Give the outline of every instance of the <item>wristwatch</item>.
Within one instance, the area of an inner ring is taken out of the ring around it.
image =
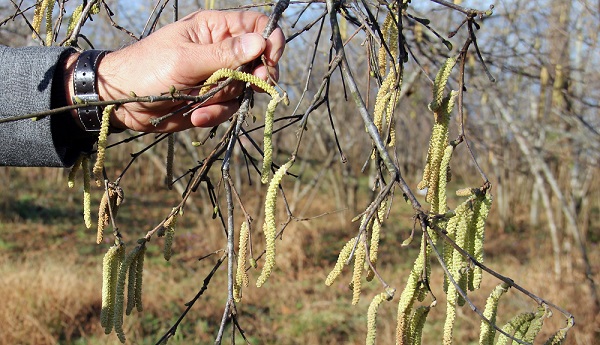
[[[96,85],[97,81],[97,67],[99,62],[108,51],[102,50],[87,50],[80,54],[76,62],[73,75],[74,94],[73,99],[74,104],[84,102],[99,101]],[[77,113],[81,124],[86,131],[100,131],[102,113],[99,106],[88,106],[77,108]]]

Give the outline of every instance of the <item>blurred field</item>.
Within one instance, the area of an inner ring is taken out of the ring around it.
[[[0,203],[0,277],[0,344],[113,344],[118,342],[115,335],[104,335],[99,320],[101,297],[101,264],[108,242],[99,246],[95,244],[95,230],[83,229],[80,212],[80,191],[66,189],[65,171],[58,169],[2,169],[0,173],[3,197]],[[278,268],[265,287],[258,289],[252,286],[259,272],[251,271],[251,288],[245,289],[243,302],[237,306],[241,324],[251,344],[363,344],[366,332],[366,312],[370,299],[382,289],[376,282],[366,284],[359,306],[351,307],[351,292],[348,288],[349,269],[328,289],[323,282],[344,242],[353,234],[354,227],[340,222],[339,214],[335,213],[309,222],[292,222],[278,245]],[[173,257],[169,263],[163,261],[161,251],[162,239],[151,241],[146,261],[144,296],[145,312],[124,318],[128,344],[154,344],[179,316],[187,302],[196,294],[217,259],[217,254],[198,262],[198,258],[224,247],[223,232],[218,220],[210,220],[211,207],[198,200],[202,215],[187,213],[178,229]],[[493,221],[487,232],[487,264],[532,292],[575,314],[576,326],[569,335],[568,344],[599,344],[600,318],[591,312],[589,294],[575,258],[572,269],[565,263],[564,276],[557,280],[553,275],[550,243],[544,230],[519,228],[512,232],[499,231]],[[418,239],[408,248],[400,248],[400,244],[408,235],[411,223],[410,214],[406,209],[391,213],[392,220],[387,223],[381,249],[381,273],[398,291],[395,300],[381,305],[378,322],[378,344],[393,344],[398,296],[417,252]],[[216,334],[226,296],[226,266],[222,265],[206,292],[181,324],[176,336],[169,344],[211,344]],[[140,237],[161,218],[177,198],[177,193],[158,193],[146,184],[127,187],[126,203],[120,214],[120,226],[133,238]],[[438,298],[438,306],[430,312],[424,335],[424,344],[439,344],[445,313],[441,268],[434,264],[431,287]],[[466,306],[459,310],[455,344],[477,344],[479,330],[478,317]],[[498,323],[502,325],[516,313],[535,309],[535,303],[511,290],[501,305]],[[321,194],[307,209],[304,215],[314,215],[337,210],[335,202]],[[555,330],[563,326],[564,320],[558,312],[547,322],[537,343],[542,343]],[[474,302],[482,308],[486,297],[498,282],[485,275],[483,288],[472,296]],[[600,257],[598,243],[588,243],[597,282]],[[260,248],[263,235],[257,232],[253,240]],[[343,212],[347,220],[355,216],[348,212]],[[238,335],[237,344],[245,343]]]

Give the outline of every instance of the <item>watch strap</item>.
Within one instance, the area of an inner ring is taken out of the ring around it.
[[[78,58],[75,65],[73,76],[74,94],[73,99],[73,103],[99,101],[96,85],[97,81],[97,67],[98,63],[107,52],[103,50],[88,50],[81,53]],[[79,120],[86,131],[100,131],[102,113],[99,106],[86,106],[77,109]]]

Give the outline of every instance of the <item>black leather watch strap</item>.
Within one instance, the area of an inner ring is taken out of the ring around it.
[[[99,100],[96,86],[97,78],[96,73],[97,65],[100,60],[107,52],[102,50],[88,50],[81,53],[77,60],[74,70],[73,79],[74,90],[73,103],[95,101]],[[82,107],[77,109],[78,116],[81,123],[86,131],[99,131],[101,123],[101,109],[97,106]]]

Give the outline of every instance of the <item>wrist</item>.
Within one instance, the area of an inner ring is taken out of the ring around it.
[[[65,99],[67,105],[73,105],[77,102],[73,101],[78,95],[74,81],[75,77],[77,63],[81,53],[71,53],[64,61],[61,67],[63,75],[63,84]],[[102,87],[106,78],[100,76],[99,71],[104,58],[98,60],[95,73],[96,73],[95,88],[99,101],[117,99],[106,92],[106,87]],[[114,111],[111,114],[109,131],[114,132],[120,132],[127,128],[118,119]],[[81,108],[70,110],[70,114],[80,129],[87,131],[88,130],[82,122],[82,118],[79,111]],[[98,114],[99,118],[101,118],[101,107],[99,107]]]
[[[124,94],[115,86],[119,83],[119,75],[116,71],[119,64],[115,58],[119,52],[108,52],[98,64],[97,69],[97,90],[100,101],[122,99],[128,96]],[[118,113],[123,111],[126,105],[122,105],[112,112],[110,120],[110,128],[117,131],[121,131],[128,128],[123,122],[118,115]]]

